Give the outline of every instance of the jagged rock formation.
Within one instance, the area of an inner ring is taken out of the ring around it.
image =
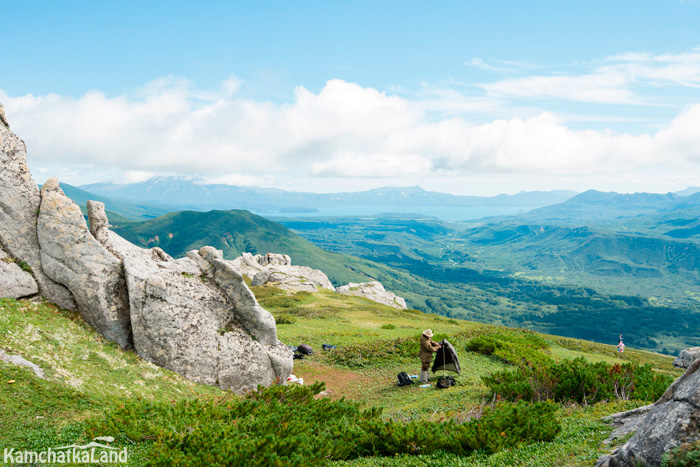
[[[618,448],[610,455],[605,456],[598,460],[597,467],[628,467],[639,466],[656,467],[661,465],[661,458],[664,453],[684,443],[692,443],[699,439],[700,409],[700,359],[696,359],[680,377],[668,388],[664,394],[648,411],[640,421],[635,433],[628,442]],[[638,417],[628,417],[624,413],[615,415],[620,421],[629,418],[633,420]]]
[[[89,200],[87,202],[87,211],[88,215],[90,232],[95,239],[101,244],[107,248],[109,243],[109,224],[105,209],[105,204],[97,201]]]
[[[37,213],[40,203],[39,189],[28,169],[25,144],[9,130],[9,126],[4,119],[0,127],[0,246],[9,256],[18,261],[24,261],[31,267],[34,278],[46,299],[68,309],[75,310],[76,304],[71,294],[66,288],[47,277],[42,268],[36,226]],[[0,275],[0,282],[4,281]]]
[[[403,309],[407,308],[405,301],[402,297],[397,296],[393,293],[385,290],[382,284],[376,280],[364,283],[352,283],[337,288],[335,292],[339,293],[367,298],[376,302],[397,308]]]
[[[188,257],[175,260],[158,247],[145,251],[110,231],[103,203],[88,202],[89,229],[78,206],[66,197],[55,178],[49,179],[39,192],[28,171],[23,143],[8,131],[3,124],[0,128],[0,244],[11,248],[0,249],[0,293],[13,284],[4,270],[16,268],[34,284],[33,294],[39,289],[31,277],[13,262],[24,259],[32,268],[39,286],[49,299],[62,306],[77,310],[85,320],[104,336],[124,348],[134,347],[140,356],[197,382],[215,384],[238,393],[277,382],[284,383],[293,366],[293,355],[290,349],[278,341],[274,317],[258,304],[254,296],[232,264],[222,258],[222,253],[208,246],[188,253]],[[288,256],[266,258],[266,265],[288,263]],[[12,256],[4,261],[6,251]]]
[[[261,286],[269,283],[286,290],[316,292],[321,288],[331,290],[336,290],[324,272],[304,266],[293,266],[289,256],[280,254],[253,255],[245,252],[241,256],[229,262],[238,272],[251,278],[253,286]]]
[[[62,192],[57,178],[52,177],[41,188],[41,207],[37,222],[37,229],[43,269],[50,278],[68,288],[72,293],[76,301],[79,313],[88,323],[109,340],[115,342],[125,349],[132,347],[131,326],[128,295],[121,261],[111,253],[91,235],[80,208]]]
[[[20,298],[38,294],[38,287],[31,274],[23,270],[19,265],[12,261],[10,257],[0,248],[0,297]]]
[[[673,365],[680,368],[687,368],[696,360],[700,357],[700,347],[693,347],[682,350],[674,361]]]

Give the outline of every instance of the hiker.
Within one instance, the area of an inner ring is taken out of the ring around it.
[[[618,353],[624,353],[624,350],[625,346],[621,338],[617,346],[618,350]]]
[[[431,329],[426,329],[420,337],[420,350],[419,357],[422,363],[420,375],[420,383],[428,383],[430,366],[433,359],[433,353],[437,351],[442,346],[432,340],[433,333]]]

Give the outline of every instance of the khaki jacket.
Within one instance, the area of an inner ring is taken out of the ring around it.
[[[422,363],[428,363],[432,362],[433,356],[432,354],[438,350],[439,345],[430,338],[423,334],[421,334],[420,341],[420,350],[419,357]]]

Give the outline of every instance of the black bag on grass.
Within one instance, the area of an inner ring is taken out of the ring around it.
[[[398,386],[404,386],[413,384],[413,382],[409,375],[405,372],[400,372],[397,377],[398,381]]]
[[[306,344],[300,344],[298,347],[298,352],[306,355],[310,355],[314,354],[314,352],[310,346]]]
[[[455,385],[456,383],[455,379],[451,376],[443,376],[438,379],[438,380],[436,384],[436,388],[441,389],[445,389]]]

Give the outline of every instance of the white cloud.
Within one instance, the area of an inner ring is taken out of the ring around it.
[[[640,87],[658,87],[675,85],[692,88],[700,87],[700,49],[694,49],[688,52],[673,54],[629,53],[610,56],[600,62],[588,64],[588,69],[581,73],[545,75],[534,75],[479,84],[489,95],[503,97],[514,97],[535,99],[550,98],[591,103],[628,104],[650,104],[651,100],[638,96],[635,90]]]
[[[43,174],[47,167],[70,167],[60,173],[86,183],[85,174],[108,174],[131,182],[155,174],[187,174],[206,182],[270,186],[294,186],[292,180],[337,179],[337,191],[353,190],[351,179],[382,179],[377,184],[394,184],[398,180],[435,181],[450,178],[520,174],[523,179],[540,177],[619,180],[625,177],[651,181],[661,176],[676,180],[681,175],[697,171],[700,160],[700,105],[690,105],[658,132],[632,135],[605,130],[575,130],[553,112],[541,112],[527,118],[510,118],[475,124],[462,117],[428,115],[424,103],[340,80],[330,80],[318,94],[298,86],[291,102],[283,104],[256,101],[237,96],[241,82],[232,77],[214,91],[201,91],[185,80],[166,78],[149,84],[134,95],[110,97],[94,90],[77,99],[56,95],[11,97],[0,91],[13,130],[27,142],[31,166]],[[510,83],[509,92],[527,93],[528,88],[555,95],[573,87],[589,99],[607,100],[625,80],[606,82],[593,75],[575,81],[555,77]],[[615,63],[646,63],[649,58],[618,57]],[[506,87],[501,81],[490,88],[493,93]],[[632,98],[622,93],[621,103]],[[651,76],[650,70],[636,73]],[[661,76],[672,74],[669,67]]]

